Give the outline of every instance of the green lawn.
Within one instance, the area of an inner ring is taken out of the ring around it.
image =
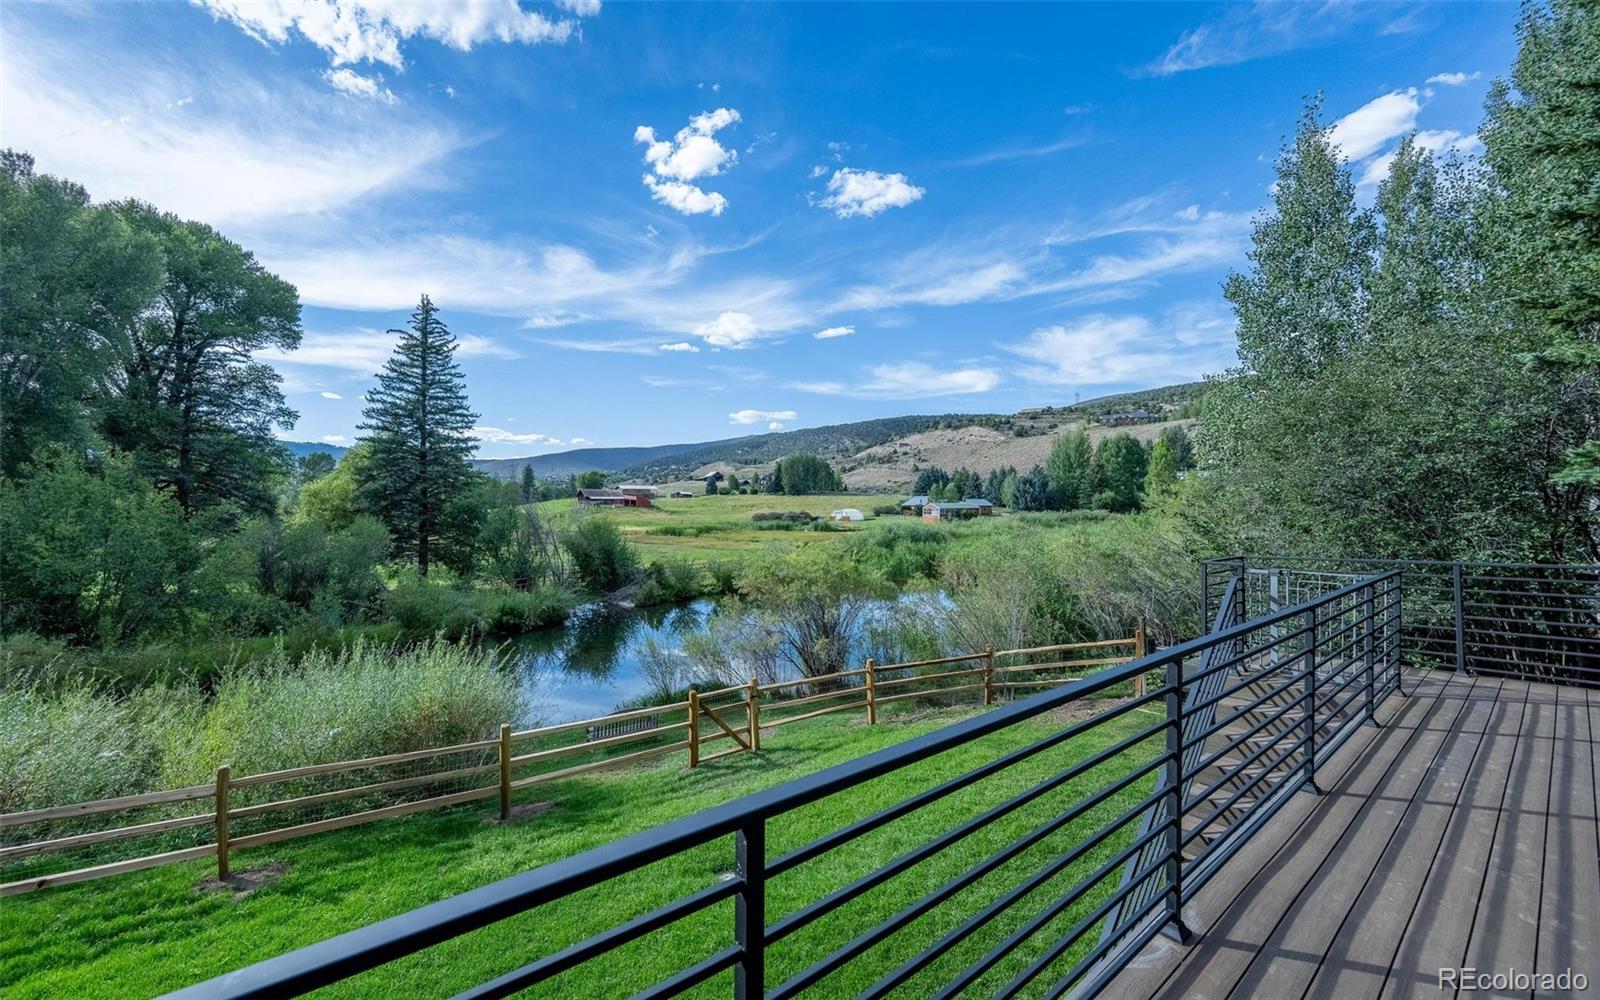
[[[666,559],[714,560],[751,552],[771,543],[826,544],[851,537],[854,532],[872,530],[879,525],[896,521],[898,516],[872,517],[872,507],[897,502],[903,497],[879,494],[831,494],[803,496],[776,494],[732,495],[657,500],[652,508],[611,508],[598,513],[614,521],[647,562]],[[766,511],[803,511],[822,517],[844,507],[855,507],[868,517],[861,523],[841,523],[837,532],[758,530],[750,515]],[[557,518],[569,516],[576,507],[576,500],[566,499],[541,503],[541,509]],[[659,530],[686,532],[682,534],[666,534]]]
[[[819,719],[781,729],[759,756],[735,755],[688,772],[679,755],[652,766],[540,787],[524,799],[550,803],[546,812],[507,827],[490,820],[488,810],[474,807],[389,821],[235,854],[235,871],[287,861],[283,877],[243,898],[196,889],[211,867],[195,862],[34,893],[0,902],[5,945],[0,960],[0,991],[7,999],[155,995],[554,860],[933,729],[957,716],[941,711],[907,715],[870,728],[859,720]],[[333,996],[428,996],[454,993],[710,884],[731,868],[731,842],[724,839],[531,913],[499,923],[324,991]],[[1135,711],[777,877],[767,886],[770,923],[1153,721]],[[1158,752],[1154,737],[892,879],[769,949],[769,986],[775,985]],[[1147,777],[1011,861],[812,988],[811,996],[854,994],[1148,793],[1153,781]],[[774,856],[1064,726],[1065,720],[1046,717],[925,761],[770,822],[768,854]],[[602,997],[629,995],[731,943],[731,900],[576,969],[528,995]],[[903,988],[909,996],[927,993],[1132,840],[1131,824],[980,935],[947,953]],[[974,986],[990,993],[1115,888],[1116,874]],[[730,973],[703,985],[696,995],[727,996]],[[1078,953],[1098,938],[1091,930]]]

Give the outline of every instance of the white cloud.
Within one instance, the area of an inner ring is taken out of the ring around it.
[[[1220,369],[1233,362],[1235,321],[1225,308],[1215,303],[1186,303],[1169,310],[1159,326],[1142,316],[1090,315],[1069,323],[1034,329],[1023,341],[1005,346],[1008,351],[1031,362],[1017,372],[1029,381],[1060,385],[1087,385],[1188,380]]]
[[[321,87],[246,76],[199,53],[181,63],[161,63],[109,45],[95,46],[92,60],[86,50],[20,26],[15,20],[7,25],[6,57],[0,64],[0,89],[6,100],[5,143],[34,153],[40,169],[81,182],[98,201],[134,196],[185,217],[216,224],[330,212],[373,193],[426,182],[435,164],[464,143],[454,131],[419,114],[396,120],[367,102],[336,100]],[[173,101],[172,94],[204,93],[202,102]]]
[[[746,347],[761,336],[762,332],[751,315],[743,312],[727,311],[722,313],[714,320],[703,324],[695,329],[694,333],[712,346],[733,349]]]
[[[519,433],[492,426],[475,426],[468,431],[468,436],[493,444],[513,444],[562,445],[563,441],[557,438],[538,433]]]
[[[392,354],[397,338],[395,334],[369,329],[362,329],[348,333],[309,333],[304,335],[298,350],[289,351],[273,348],[256,352],[254,356],[257,360],[278,364],[300,365],[338,369],[365,376],[379,371]],[[512,358],[517,354],[505,345],[478,335],[463,334],[457,336],[457,356],[462,358],[483,357]]]
[[[1272,0],[1258,0],[1251,4],[1238,3],[1227,6],[1218,18],[1182,33],[1176,42],[1157,60],[1140,70],[1137,75],[1165,76],[1198,69],[1234,64],[1322,43],[1350,31],[1361,30],[1382,34],[1394,34],[1415,30],[1420,26],[1410,10],[1400,5],[1336,2],[1314,3],[1283,3]]]
[[[838,338],[852,335],[856,332],[854,325],[843,325],[839,326],[828,327],[813,334],[813,338],[821,340]]]
[[[809,172],[808,177],[812,179],[816,179],[826,175],[828,172],[829,168],[823,165],[814,165]]]
[[[770,430],[780,430],[784,427],[783,423],[776,421],[772,421],[767,424],[767,428]]]
[[[835,171],[827,185],[828,195],[819,202],[821,207],[831,210],[840,218],[871,217],[891,208],[906,206],[920,199],[926,190],[910,183],[906,175],[899,173],[886,174],[868,170],[842,168]]]
[[[717,132],[741,120],[739,111],[727,108],[719,108],[695,116],[669,140],[658,138],[653,127],[641,124],[634,130],[634,142],[646,145],[644,160],[653,170],[641,178],[655,200],[685,215],[708,214],[719,216],[727,207],[726,198],[719,193],[706,191],[691,182],[703,177],[720,175],[737,161],[737,151],[723,146],[715,137]]]
[[[1428,78],[1425,83],[1449,86],[1459,86],[1481,77],[1481,71],[1475,71],[1469,74],[1463,71],[1436,74]]]
[[[339,445],[344,444],[347,440],[346,435],[334,434],[328,434],[321,436],[320,440],[325,443]]]
[[[380,80],[358,74],[346,68],[325,71],[324,77],[331,86],[345,94],[374,100],[393,105],[397,99],[391,90],[381,84]]]
[[[1001,383],[1001,373],[989,368],[969,367],[941,372],[922,362],[898,362],[873,366],[867,369],[866,377],[854,383],[835,381],[802,381],[790,383],[789,388],[824,395],[838,395],[882,399],[905,399],[938,397],[989,392]]]
[[[588,446],[593,444],[593,442],[583,437],[573,437],[569,439],[569,445],[574,446]]]
[[[1477,135],[1466,135],[1456,130],[1423,130],[1415,133],[1415,142],[1417,146],[1437,156],[1453,153],[1471,157],[1482,150],[1483,144]],[[1357,185],[1364,188],[1374,188],[1386,179],[1398,150],[1397,148],[1374,158],[1368,162]]]
[[[229,21],[263,44],[284,44],[296,33],[327,53],[334,65],[377,61],[399,70],[405,68],[400,43],[416,36],[431,39],[464,52],[483,42],[535,44],[564,42],[575,32],[575,21],[553,20],[535,10],[524,9],[516,0],[476,0],[470,4],[445,0],[199,0],[192,0],[221,20]],[[597,0],[562,3],[566,9],[581,16],[598,12]]]
[[[781,421],[792,421],[797,419],[797,412],[793,410],[771,410],[744,409],[728,413],[729,423],[739,425],[750,425],[766,422],[772,430],[781,427]]]
[[[858,286],[847,291],[835,306],[836,309],[879,309],[910,305],[952,306],[1001,297],[1022,285],[1028,276],[1025,270],[1015,262],[1007,260],[981,264],[962,260],[930,260],[924,254],[915,254],[884,284]]]
[[[666,343],[659,345],[658,349],[665,352],[676,352],[699,353],[699,348],[692,344],[687,342],[676,342],[672,343]]]
[[[319,394],[323,399],[334,400],[339,400],[343,398],[340,394],[329,391],[323,391]]]
[[[1413,129],[1420,106],[1417,89],[1409,88],[1404,91],[1395,91],[1376,98],[1335,122],[1328,134],[1329,141],[1353,162],[1363,160],[1377,151],[1387,142]]]

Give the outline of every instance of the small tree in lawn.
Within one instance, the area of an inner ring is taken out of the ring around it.
[[[360,488],[364,503],[384,521],[397,548],[415,550],[419,575],[428,574],[431,547],[445,528],[445,509],[467,486],[472,472],[469,459],[476,446],[468,434],[478,416],[468,407],[463,376],[454,356],[457,344],[428,297],[424,294],[405,331],[391,330],[401,336],[394,352],[379,375],[377,387],[369,392],[361,426],[372,449]]]

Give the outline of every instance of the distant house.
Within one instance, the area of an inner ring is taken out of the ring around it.
[[[922,509],[922,520],[932,523],[993,515],[993,504],[984,498],[966,501],[952,502],[926,503]]]
[[[925,507],[929,502],[929,497],[925,495],[918,495],[907,498],[900,506],[901,513],[906,515],[919,516],[923,513]]]
[[[835,521],[851,521],[855,522],[864,521],[865,517],[859,509],[853,508],[845,508],[832,511],[830,516],[830,520]]]
[[[616,490],[624,495],[633,499],[632,506],[643,507],[650,507],[656,491],[655,486],[636,484],[626,484],[617,486]]]
[[[619,488],[604,488],[602,489],[580,489],[578,498],[581,506],[626,507],[652,507],[651,496],[641,493],[629,493]]]
[[[682,490],[678,490],[671,493],[672,498],[693,498],[697,495],[689,491]]]
[[[1114,426],[1119,426],[1150,422],[1160,418],[1144,409],[1136,409],[1124,412],[1102,414],[1097,419],[1099,423]]]
[[[721,471],[714,471],[704,476],[700,477],[702,481],[709,484],[723,481],[725,477]]]

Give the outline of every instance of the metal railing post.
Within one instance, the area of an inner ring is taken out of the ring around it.
[[[1366,593],[1363,629],[1363,652],[1366,677],[1365,681],[1366,723],[1376,727],[1375,709],[1376,701],[1375,663],[1373,644],[1373,635],[1377,627],[1375,598],[1376,583],[1369,583],[1365,589]]]
[[[1166,736],[1166,763],[1163,769],[1167,822],[1165,841],[1167,859],[1165,869],[1168,892],[1167,912],[1171,928],[1180,942],[1187,943],[1192,936],[1182,918],[1182,885],[1181,824],[1183,812],[1182,793],[1183,697],[1182,680],[1182,657],[1175,657],[1167,662],[1165,682]]]
[[[1315,794],[1322,794],[1316,783],[1316,728],[1315,717],[1317,686],[1317,666],[1316,659],[1317,637],[1317,609],[1314,605],[1305,612],[1307,636],[1305,682],[1304,734],[1303,739],[1305,746],[1304,781],[1301,787]]]
[[[765,991],[765,820],[761,817],[735,832],[735,874],[742,886],[734,899],[734,937],[741,954],[738,963],[734,968],[734,1000],[760,1000]]]
[[[1404,577],[1403,573],[1395,578],[1394,595],[1391,610],[1390,656],[1395,688],[1401,695],[1406,696],[1401,681],[1402,675],[1403,631],[1404,627],[1403,608],[1405,596]]]
[[[1464,675],[1466,671],[1464,616],[1463,571],[1460,561],[1452,563],[1452,571],[1456,673]]]
[[[1209,561],[1202,561],[1200,566],[1201,574],[1199,629],[1203,635],[1212,618],[1210,604],[1209,577]]]

